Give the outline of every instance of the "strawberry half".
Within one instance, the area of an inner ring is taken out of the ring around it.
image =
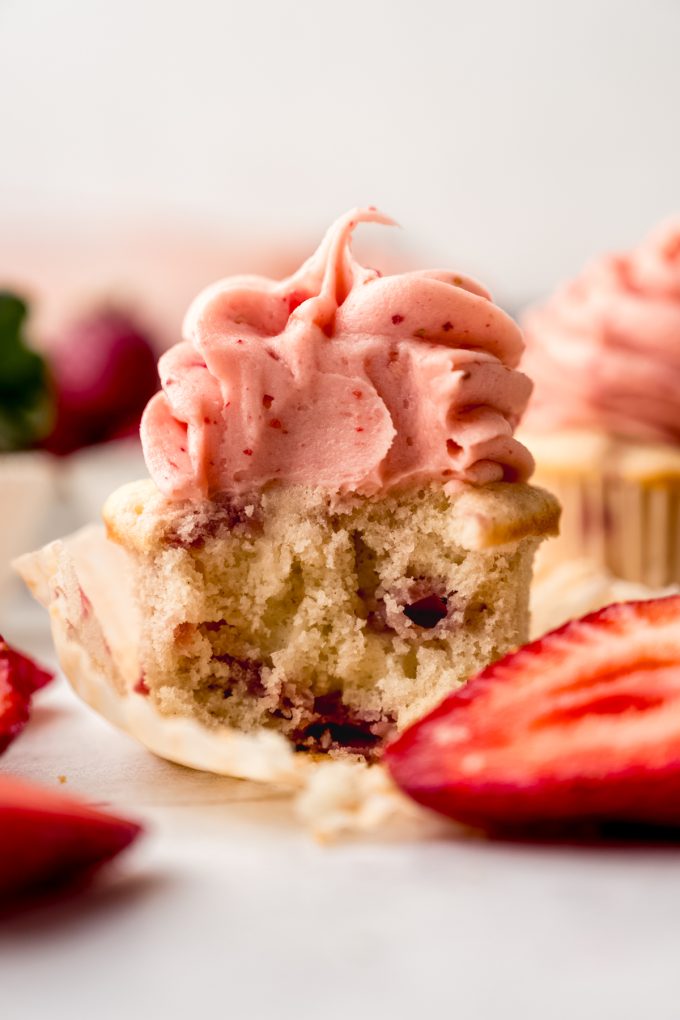
[[[494,663],[444,700],[436,709],[404,732],[385,752],[385,761],[396,783],[416,801],[458,821],[490,831],[610,823],[680,826],[680,595],[656,600],[614,605],[566,625]]]
[[[137,837],[141,830],[136,824],[101,812],[49,790],[34,786],[9,776],[0,776],[0,902],[14,901],[29,894],[40,893],[88,876],[97,868],[123,850]]]
[[[0,637],[0,754],[4,751],[8,745],[17,735],[28,721],[32,694],[53,679],[53,674],[40,668],[33,661],[13,649]]]

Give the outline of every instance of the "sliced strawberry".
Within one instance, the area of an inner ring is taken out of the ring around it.
[[[0,637],[0,754],[28,721],[31,697],[34,692],[45,685],[53,678],[53,674],[42,669],[31,660],[13,649]]]
[[[386,749],[385,760],[395,781],[415,800],[459,821],[489,830],[584,823],[623,823],[680,826],[680,595],[656,600],[614,605],[565,626],[492,664],[407,730]]]
[[[88,876],[95,869],[119,853],[137,837],[141,830],[136,824],[98,811],[47,789],[30,785],[11,776],[0,776],[0,902],[7,902]]]

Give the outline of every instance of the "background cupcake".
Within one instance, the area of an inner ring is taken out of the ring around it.
[[[680,219],[657,228],[637,249],[625,254],[607,255],[589,264],[575,280],[563,286],[544,304],[528,311],[524,320],[527,347],[523,367],[536,386],[525,422],[524,438],[537,459],[537,482],[552,490],[563,503],[561,536],[544,547],[543,567],[585,555],[618,576],[654,586],[680,580]]]

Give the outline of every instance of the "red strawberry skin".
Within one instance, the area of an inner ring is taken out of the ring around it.
[[[31,696],[37,690],[43,687],[53,678],[53,674],[36,665],[33,661],[13,649],[0,636],[0,754],[4,751],[9,744],[25,725],[29,717]]]
[[[416,801],[458,821],[489,831],[577,827],[604,823],[680,827],[680,595],[656,600],[614,605],[566,625],[489,666],[406,731],[385,750],[385,761],[396,783]]]
[[[72,799],[8,776],[0,776],[0,903],[13,902],[25,896],[43,892],[89,876],[97,868],[126,848],[142,831],[137,824],[93,809]]]
[[[53,453],[64,455],[86,446],[138,431],[139,420],[146,403],[158,387],[156,356],[151,341],[131,316],[121,310],[103,308],[72,323],[48,349],[47,354],[55,389],[57,410],[55,428],[42,445]]]

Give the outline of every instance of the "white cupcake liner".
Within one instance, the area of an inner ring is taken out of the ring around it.
[[[571,560],[585,558],[619,578],[656,588],[680,582],[680,478],[645,481],[613,476],[568,476],[542,469],[537,476],[537,482],[554,493],[563,505],[559,537],[545,542],[538,555],[536,568],[539,575]]]

